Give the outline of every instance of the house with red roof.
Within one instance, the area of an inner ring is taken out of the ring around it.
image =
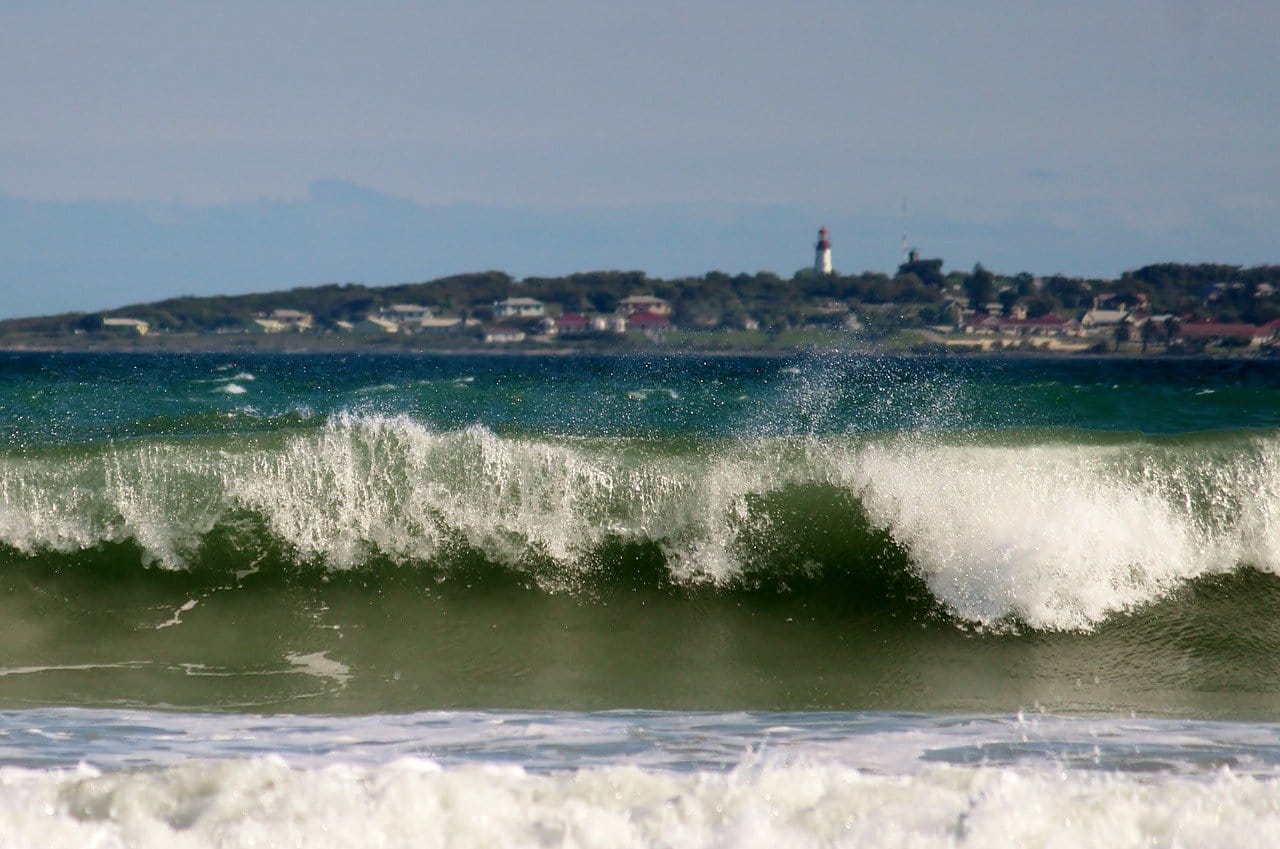
[[[1246,323],[1214,322],[1184,322],[1178,330],[1174,340],[1196,341],[1208,344],[1245,344],[1251,347],[1257,347],[1274,339],[1280,327],[1280,323],[1271,322],[1266,325],[1257,325]]]
[[[557,317],[546,319],[548,332],[563,336],[580,336],[592,331],[591,321],[584,315],[577,313],[567,313]]]
[[[665,316],[647,311],[639,311],[631,314],[627,317],[627,330],[632,331],[643,332],[649,334],[661,333],[672,329],[672,322]]]

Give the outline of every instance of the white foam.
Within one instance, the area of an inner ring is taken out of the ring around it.
[[[331,680],[341,685],[345,685],[351,676],[350,669],[347,665],[328,657],[325,651],[305,654],[295,653],[286,654],[286,659],[301,672],[323,679]]]
[[[647,401],[651,396],[658,395],[664,395],[672,400],[678,400],[680,397],[679,393],[672,389],[668,388],[653,388],[646,387],[638,389],[627,391],[626,396],[629,400],[642,401]]]
[[[248,390],[238,383],[230,382],[218,388],[216,391],[222,392],[228,394],[245,394]]]
[[[855,456],[832,458],[842,477],[860,493],[871,521],[888,529],[906,547],[934,594],[961,617],[990,625],[1013,616],[1039,629],[1086,629],[1114,613],[1157,599],[1192,576],[1231,569],[1241,562],[1276,571],[1280,540],[1280,514],[1276,507],[1280,473],[1275,442],[1265,442],[1235,456],[1204,457],[1140,446],[1082,447],[1078,446],[972,447],[869,446]]]
[[[224,384],[236,381],[245,382],[251,382],[257,379],[254,374],[245,371],[241,371],[231,376],[223,376],[212,378],[196,379],[192,382],[199,383],[219,383]],[[229,370],[230,367],[215,369],[221,371]]]
[[[1208,778],[1148,777],[1008,768],[936,768],[909,776],[881,776],[829,764],[745,767],[725,772],[663,772],[624,766],[585,769],[570,773],[532,774],[513,766],[441,768],[428,760],[406,759],[375,768],[336,765],[318,769],[296,769],[275,758],[191,764],[163,769],[101,773],[89,767],[47,772],[0,768],[0,831],[7,846],[241,847],[279,845],[342,847],[486,847],[490,846],[657,847],[974,847],[1044,846],[1065,847],[1175,846],[1228,847],[1275,845],[1280,839],[1280,797],[1275,780],[1236,776],[1225,771]]]
[[[900,542],[936,597],[962,618],[989,626],[1015,619],[1042,629],[1087,629],[1113,614],[1159,598],[1190,578],[1247,563],[1280,574],[1280,441],[1261,436],[1221,446],[1126,444],[1091,446],[1045,443],[992,447],[898,439],[785,438],[732,441],[712,446],[708,454],[664,453],[624,440],[503,438],[482,427],[440,432],[406,417],[341,415],[314,430],[212,450],[187,442],[105,446],[74,460],[11,457],[0,460],[0,541],[22,551],[77,551],[108,542],[134,541],[160,566],[182,568],[210,529],[248,511],[303,560],[349,569],[378,553],[400,562],[429,561],[460,541],[512,566],[553,562],[537,572],[549,588],[572,587],[593,564],[590,554],[610,537],[650,540],[663,547],[674,580],[725,584],[739,578],[752,543],[770,522],[753,504],[784,487],[817,484],[858,495],[869,519]]]
[[[0,677],[36,674],[65,671],[94,671],[104,669],[137,669],[148,665],[151,661],[128,661],[117,663],[104,663],[45,665],[14,667],[0,667]]]
[[[173,614],[171,618],[155,626],[156,630],[172,627],[181,624],[181,615],[195,608],[199,602],[195,599],[190,599],[178,608]]]

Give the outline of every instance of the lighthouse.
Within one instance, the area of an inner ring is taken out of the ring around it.
[[[828,229],[824,226],[819,229],[818,240],[815,246],[814,272],[820,274],[832,274],[831,244],[828,237]]]

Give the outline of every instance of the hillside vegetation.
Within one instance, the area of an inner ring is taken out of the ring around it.
[[[257,318],[282,308],[312,313],[315,333],[332,332],[342,322],[356,322],[394,303],[413,303],[430,307],[437,313],[491,322],[494,302],[514,295],[545,301],[548,313],[612,314],[622,299],[642,292],[670,301],[674,327],[700,331],[755,329],[767,335],[842,323],[852,313],[871,335],[947,322],[957,310],[1010,313],[1017,307],[1028,316],[1073,315],[1094,305],[1099,296],[1187,319],[1260,324],[1280,318],[1280,265],[1245,267],[1216,264],[1160,264],[1146,266],[1111,279],[995,274],[979,266],[967,272],[942,272],[943,260],[913,258],[892,275],[873,273],[824,275],[805,270],[787,279],[771,273],[729,275],[721,272],[675,279],[649,278],[643,271],[601,271],[517,280],[499,270],[458,275],[423,282],[386,286],[332,284],[233,296],[183,296],[150,303],[132,304],[99,313],[73,313],[0,321],[0,338],[53,338],[100,329],[103,317],[126,317],[145,320],[154,332],[176,334],[230,333],[245,330]]]

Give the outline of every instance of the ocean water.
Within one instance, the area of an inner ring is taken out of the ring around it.
[[[940,360],[811,355],[786,357],[168,356],[0,354],[0,846],[1241,846],[1280,842],[1280,366],[1248,361]]]

